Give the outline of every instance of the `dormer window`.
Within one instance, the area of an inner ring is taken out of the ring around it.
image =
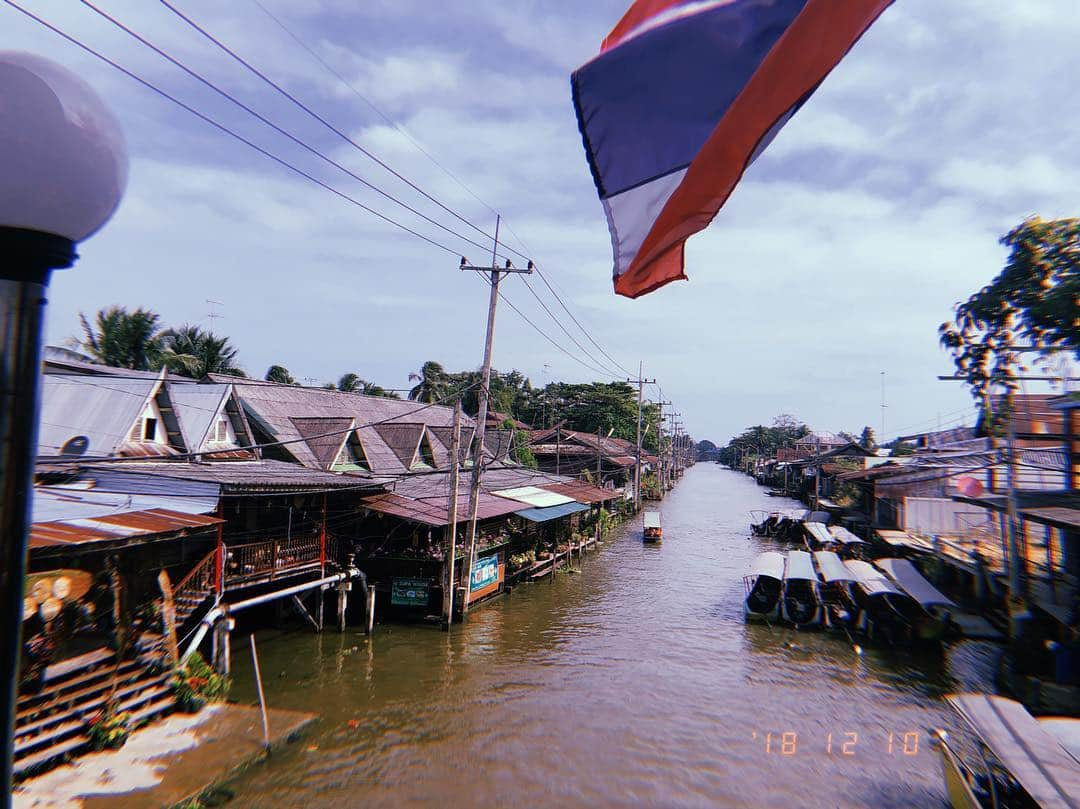
[[[154,441],[156,436],[157,418],[147,418],[144,420],[142,440],[147,441]]]
[[[223,443],[228,441],[228,421],[223,418],[217,421],[211,434],[210,441]]]

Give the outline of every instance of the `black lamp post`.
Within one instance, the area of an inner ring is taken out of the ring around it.
[[[0,51],[0,672],[0,725],[3,735],[2,763],[4,783],[0,806],[7,807],[11,801],[14,713],[21,647],[28,524],[30,520],[36,441],[41,341],[50,271],[71,266],[77,257],[75,245],[95,232],[109,219],[119,203],[127,178],[127,151],[118,122],[94,91],[74,73],[44,58],[26,53]]]

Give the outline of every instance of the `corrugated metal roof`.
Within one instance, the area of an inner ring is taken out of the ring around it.
[[[382,488],[390,479],[358,474],[338,474],[317,470],[286,462],[265,459],[253,461],[230,461],[211,463],[159,462],[135,462],[120,464],[89,464],[81,468],[85,477],[97,479],[99,488],[108,486],[115,490],[122,485],[136,488],[144,486],[154,490],[164,490],[181,483],[200,483],[216,485],[223,494],[235,494],[257,492],[275,493],[299,490]]]
[[[404,496],[395,492],[386,494],[375,495],[364,498],[364,506],[370,510],[433,526],[443,526],[449,524],[450,493],[437,494],[418,498]],[[513,513],[522,506],[515,501],[494,497],[481,491],[478,502],[478,520],[484,520]],[[459,490],[458,503],[458,523],[467,522],[470,518],[468,489]]]
[[[205,444],[209,431],[222,407],[224,401],[230,390],[230,386],[223,384],[178,383],[172,381],[168,383],[170,397],[179,420],[187,447],[192,451],[197,451]]]
[[[524,486],[511,489],[495,490],[490,493],[497,496],[515,500],[528,505],[541,508],[555,506],[573,502],[577,502],[573,498],[550,490],[532,486]]]
[[[586,483],[576,481],[565,483],[549,483],[541,484],[541,488],[568,496],[581,503],[598,503],[620,498],[624,497],[621,491],[600,488]]]
[[[589,506],[579,503],[571,502],[558,505],[526,509],[515,512],[515,514],[529,521],[537,523],[544,522],[563,517],[576,513],[588,510]]]
[[[43,377],[38,440],[38,457],[56,457],[67,441],[77,436],[86,436],[89,442],[85,455],[91,457],[111,456],[127,438],[132,427],[158,386],[157,378],[94,377],[83,375],[47,375]]]
[[[218,497],[164,497],[155,495],[107,493],[83,488],[37,487],[34,492],[32,525],[29,546],[34,549],[109,541],[136,536],[149,537],[194,528],[205,528],[223,522],[218,518],[206,515],[217,510]]]
[[[421,423],[389,423],[375,426],[374,430],[391,450],[405,469],[411,469],[417,459],[417,451],[425,426]]]

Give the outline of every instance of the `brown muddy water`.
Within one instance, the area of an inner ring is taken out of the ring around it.
[[[744,623],[742,577],[753,557],[772,543],[748,535],[748,511],[796,504],[769,498],[748,478],[713,464],[698,464],[662,504],[665,540],[659,547],[642,545],[639,526],[628,526],[586,557],[579,572],[524,586],[472,614],[469,623],[448,634],[427,625],[379,625],[370,640],[359,633],[259,632],[260,661],[270,706],[318,712],[324,718],[304,739],[238,779],[230,807],[477,806],[937,807],[945,806],[938,760],[925,733],[932,726],[956,727],[942,696],[956,690],[989,690],[998,651],[991,643],[961,642],[932,653],[867,648],[860,657],[844,637]],[[246,640],[237,638],[234,698],[255,700]]]

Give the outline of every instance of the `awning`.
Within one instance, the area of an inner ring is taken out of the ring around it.
[[[534,486],[524,486],[515,488],[492,491],[491,494],[504,498],[518,501],[534,507],[542,508],[566,504],[575,502],[573,498],[568,496]]]
[[[530,508],[515,512],[518,516],[535,523],[544,522],[581,512],[589,510],[589,506],[574,502],[542,508]]]

